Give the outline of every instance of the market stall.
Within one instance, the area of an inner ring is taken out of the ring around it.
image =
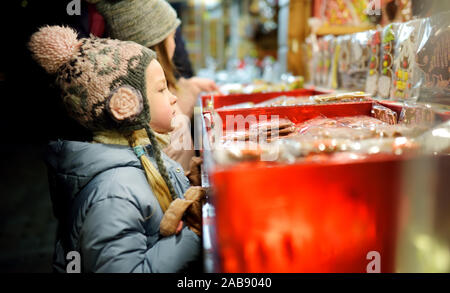
[[[366,20],[358,20],[357,32],[351,34],[327,35],[320,31],[305,42],[311,57],[306,65],[309,77],[301,89],[292,90],[285,76],[282,88],[274,91],[259,82],[241,85],[235,92],[206,94],[199,99],[196,118],[202,132],[198,135],[204,159],[204,186],[209,188],[208,204],[204,207],[204,236],[205,270],[214,272],[450,272],[449,233],[450,221],[443,211],[448,204],[448,174],[450,148],[449,67],[449,12],[409,21],[406,11],[411,8],[405,1],[400,1],[403,6],[391,22],[383,20],[384,26],[372,27],[362,25]],[[320,29],[325,31],[329,22]]]

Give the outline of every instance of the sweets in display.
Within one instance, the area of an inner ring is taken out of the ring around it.
[[[339,85],[338,75],[340,50],[340,43],[337,38],[335,38],[332,43],[332,49],[330,74],[330,78],[329,83],[330,81],[330,87],[334,89],[337,89]]]
[[[266,140],[269,142],[281,138],[285,138],[290,136],[295,133],[296,133],[297,129],[294,124],[290,120],[286,119],[272,119],[269,121],[264,121],[256,123],[250,125],[248,129],[235,131],[226,131],[225,135],[221,138],[223,142],[232,141],[259,141]]]
[[[370,59],[370,52],[368,44],[370,37],[370,31],[365,31],[367,32],[362,32],[351,35],[350,48],[351,48],[350,63],[348,74],[349,82],[348,80],[347,85],[345,88],[355,90],[362,89],[366,83],[367,73],[369,65]]]
[[[222,140],[222,147],[215,151],[215,157],[218,163],[223,164],[248,160],[261,160],[264,156],[272,161],[293,162],[300,160],[317,161],[351,158],[365,158],[369,155],[381,153],[386,153],[399,155],[408,152],[417,152],[420,148],[423,140],[415,138],[422,137],[428,128],[422,124],[397,124],[391,125],[376,118],[364,115],[343,117],[326,117],[321,115],[293,126],[292,122],[283,119],[275,125],[271,122],[267,122],[251,125],[249,129],[256,133],[266,132],[270,128],[277,126],[280,133],[284,130],[290,133],[285,136],[280,135],[277,140],[269,140],[267,145],[250,140],[235,141],[228,139]],[[250,131],[236,131],[237,135],[249,135]],[[289,128],[296,128],[291,132]],[[335,155],[343,152],[347,154]]]
[[[281,96],[256,104],[255,103],[255,107],[271,107],[282,106],[303,105],[314,104],[314,101],[312,100],[308,97],[297,97],[285,96]]]
[[[399,118],[399,123],[407,125],[430,125],[434,123],[436,119],[434,111],[429,107],[425,105],[416,105],[412,106],[404,106],[401,111]]]
[[[268,92],[289,91],[303,88],[303,83],[304,81],[302,76],[290,76],[285,80],[281,82],[274,83],[261,80],[256,80],[252,82],[254,83],[244,85],[240,84],[225,84],[220,87],[220,92],[223,94],[248,94],[255,93]]]
[[[417,98],[415,91],[416,84],[415,79],[417,79],[415,67],[415,60],[417,44],[420,34],[421,25],[423,21],[421,20],[415,20],[400,25],[396,47],[393,68],[394,73],[393,84],[391,93],[391,97],[398,100],[416,100]]]
[[[354,102],[367,100],[367,94],[363,92],[350,92],[348,93],[332,94],[328,94],[312,96],[311,98],[315,103],[320,104],[332,103],[341,102]]]
[[[320,85],[328,87],[329,83],[330,74],[332,55],[332,47],[334,39],[334,36],[328,35],[321,40],[321,52],[322,50],[321,58],[320,79]]]
[[[393,58],[395,42],[395,26],[392,24],[383,29],[382,44],[381,75],[378,82],[378,94],[383,98],[389,98],[393,77],[394,74],[393,69]]]
[[[320,14],[316,16],[318,16],[323,20],[326,25],[359,25],[363,24],[370,23],[366,10],[369,5],[370,1],[368,0],[328,0],[323,2],[322,0],[319,8]]]
[[[322,69],[324,62],[324,52],[323,39],[319,39],[318,41],[317,39],[317,49],[315,54],[314,55],[314,69],[313,67],[314,73],[314,78],[313,80],[315,85],[321,85],[322,81]]]
[[[396,112],[388,108],[378,104],[374,104],[372,107],[371,113],[373,117],[379,119],[379,120],[391,125],[397,124],[398,119],[397,114]]]
[[[420,43],[416,58],[417,66],[422,74],[420,84],[420,100],[450,105],[450,75],[450,12],[446,12],[436,15],[424,20],[423,27],[424,25],[425,34]]]
[[[381,35],[380,31],[374,31],[371,35],[369,40],[370,58],[368,74],[366,81],[365,91],[370,94],[374,96],[377,94],[377,88],[378,80],[380,73],[380,53]]]
[[[351,38],[349,35],[339,36],[338,39],[339,48],[338,53],[338,83],[340,88],[348,89],[351,88],[351,79],[349,75],[350,63],[351,59],[351,44],[350,42]]]
[[[326,94],[311,96],[287,96],[283,95],[259,103],[247,102],[231,105],[226,106],[216,109],[217,110],[237,109],[265,107],[274,107],[291,106],[308,105],[323,104],[338,103],[355,102],[368,101],[369,99],[368,95],[364,92],[347,92],[349,93],[331,94]]]

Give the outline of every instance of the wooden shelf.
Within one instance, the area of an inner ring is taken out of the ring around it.
[[[351,34],[365,31],[375,29],[376,27],[372,25],[366,25],[354,26],[348,25],[336,26],[332,26],[327,25],[320,27],[316,34],[319,36],[328,35],[340,35]]]

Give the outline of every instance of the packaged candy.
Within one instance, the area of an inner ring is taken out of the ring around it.
[[[241,130],[229,132],[226,132],[222,139],[223,142],[238,141],[254,141],[252,142],[266,141],[270,142],[277,139],[281,138],[285,138],[290,136],[294,134],[298,131],[294,123],[287,119],[280,119],[278,120],[272,120],[251,124],[248,130]]]
[[[285,96],[282,96],[272,99],[256,104],[255,103],[255,107],[269,107],[282,106],[303,105],[314,104],[314,101],[312,101],[307,97],[299,97]]]
[[[350,93],[331,94],[327,94],[312,96],[311,98],[315,103],[322,104],[330,103],[345,102],[352,102],[363,101],[367,99],[367,94],[363,92],[348,92]]]
[[[351,50],[351,35],[344,35],[337,38],[339,47],[338,54],[338,84],[339,88],[349,89],[352,88],[352,82],[350,74]]]
[[[419,101],[433,102],[450,105],[450,51],[450,10],[430,17],[424,20],[421,40],[418,45],[416,60],[417,66],[420,73],[419,82]]]
[[[331,68],[332,54],[332,45],[334,40],[334,36],[330,35],[328,35],[323,37],[322,42],[322,46],[321,51],[322,49],[322,66],[320,74],[321,76],[320,84],[323,86],[327,87],[329,83],[330,72]]]
[[[381,35],[381,31],[377,30],[378,31],[371,31],[369,41],[368,43],[370,52],[370,58],[368,72],[366,82],[365,91],[375,97],[377,94],[378,79],[380,75],[380,55]]]
[[[432,125],[435,121],[435,114],[433,110],[429,106],[425,105],[418,104],[411,106],[405,105],[402,109],[399,118],[399,124],[412,125]]]
[[[332,49],[331,60],[330,76],[329,81],[329,87],[336,89],[338,88],[339,84],[338,75],[339,77],[339,65],[340,49],[341,47],[340,42],[340,38],[338,37],[332,41],[331,51]]]
[[[383,122],[392,125],[397,124],[398,119],[397,114],[396,112],[388,108],[378,104],[373,104],[372,108],[371,113],[374,118],[378,119]]]
[[[437,153],[450,154],[450,120],[437,125],[433,128],[425,132],[415,140],[422,146],[422,152],[428,154],[433,154]]]
[[[216,109],[217,110],[237,109],[251,108],[254,107],[254,103],[252,102],[244,102],[246,103],[242,103],[226,106],[224,106],[220,108]]]
[[[361,115],[359,116],[341,117],[335,118],[339,124],[346,127],[355,128],[374,128],[374,126],[378,125],[383,123],[383,122],[375,118],[369,116]]]
[[[394,54],[394,50],[397,36],[398,24],[390,24],[384,28],[382,38],[381,71],[380,69],[381,75],[378,81],[378,89],[377,91],[379,96],[385,99],[389,98],[390,93],[393,79],[394,75],[393,68]]]
[[[421,40],[422,31],[424,20],[420,19],[421,20],[415,20],[405,23],[399,24],[398,37],[395,47],[395,51],[393,69],[394,73],[393,80],[393,84],[391,88],[391,98],[398,100],[417,100],[418,96],[418,86],[421,84],[416,81],[418,80],[417,71],[415,65],[415,58],[418,45]]]
[[[368,43],[371,35],[370,31],[366,31],[364,32],[356,33],[351,35],[350,48],[351,55],[350,56],[350,63],[348,75],[349,75],[349,84],[345,88],[354,90],[361,89],[365,87],[370,58],[370,52]]]

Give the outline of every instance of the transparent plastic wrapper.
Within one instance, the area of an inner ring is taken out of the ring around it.
[[[317,40],[317,48],[315,49],[313,57],[314,61],[314,69],[313,67],[314,73],[314,84],[317,85],[321,85],[322,83],[322,69],[324,62],[324,47],[323,43],[324,43],[322,39],[318,39],[320,40]]]
[[[337,37],[339,49],[338,52],[338,75],[337,79],[339,88],[350,89],[352,85],[352,81],[349,72],[350,72],[351,52],[351,35],[345,35]]]
[[[434,112],[429,105],[419,104],[413,105],[405,105],[402,109],[398,120],[399,124],[424,126],[424,127],[433,125],[436,120],[436,116]]]
[[[365,87],[370,58],[369,39],[370,41],[371,31],[366,31],[364,32],[356,33],[351,35],[350,48],[350,64],[348,73],[349,77],[349,84],[345,88],[353,90],[361,89]]]
[[[331,67],[332,57],[332,51],[331,49],[333,44],[334,38],[335,37],[331,35],[323,36],[321,49],[322,51],[322,59],[321,63],[322,65],[320,75],[321,76],[320,85],[327,87],[329,84],[329,80]]]
[[[276,98],[272,99],[256,104],[255,103],[255,107],[268,107],[283,106],[304,105],[308,105],[315,104],[314,100],[313,102],[309,97],[299,97],[285,96],[281,96]]]
[[[313,161],[321,161],[355,159],[363,159],[370,155],[381,153],[399,155],[418,152],[424,143],[427,149],[439,149],[439,153],[448,150],[449,125],[442,126],[426,133],[427,128],[414,127],[403,125],[390,125],[376,123],[375,127],[357,128],[339,126],[339,122],[335,119],[318,117],[308,122],[309,126],[307,131],[265,143],[258,143],[254,141],[226,141],[214,151],[214,157],[217,163],[226,165],[246,161],[272,161],[293,163],[300,160]],[[439,146],[433,147],[433,142]]]
[[[425,132],[428,128],[424,126],[418,125],[411,125],[411,126],[399,124],[393,125],[382,124],[375,127],[374,132],[375,130],[376,137],[385,138],[391,138],[404,137],[413,138],[418,136]]]
[[[431,129],[419,136],[416,140],[421,146],[423,153],[428,154],[435,154],[437,153],[450,154],[450,120],[437,125]]]
[[[367,100],[368,96],[366,93],[362,92],[348,92],[350,93],[330,94],[325,94],[321,95],[311,96],[311,98],[315,103],[320,104],[334,103],[347,102],[357,102]]]
[[[373,117],[388,124],[393,125],[397,124],[398,119],[397,114],[396,112],[390,109],[379,104],[374,104],[372,107],[371,113]]]
[[[223,165],[227,165],[239,162],[248,161],[257,161],[261,160],[261,155],[265,152],[270,151],[270,148],[265,148],[259,144],[255,142],[243,141],[237,142],[227,141],[221,146],[214,150],[213,155],[214,160],[219,164]]]
[[[312,41],[312,37],[310,36],[305,39],[305,43],[303,44],[304,52],[305,50],[307,56],[305,64],[305,73],[306,71],[305,81],[308,83],[313,83],[314,81],[314,51]]]
[[[366,80],[365,91],[373,96],[377,96],[377,89],[378,81],[380,74],[380,61],[381,57],[380,56],[381,34],[381,30],[374,31],[369,31],[369,38],[368,43],[370,54],[369,63]]]
[[[215,110],[237,109],[250,108],[251,108],[255,106],[256,105],[252,102],[244,102],[246,103],[241,103],[233,105],[227,106],[222,107]]]
[[[424,20],[422,26],[423,26],[422,35],[417,51],[416,61],[416,65],[420,73],[418,84],[419,92],[419,101],[445,104],[450,105],[450,25],[450,10],[430,17]]]
[[[337,37],[333,39],[331,48],[332,52],[331,57],[331,64],[329,82],[329,87],[335,89],[339,88],[339,61],[341,45],[340,46],[341,38]]]
[[[222,142],[233,141],[241,141],[264,142],[270,142],[279,139],[288,137],[296,134],[298,130],[293,122],[287,119],[279,119],[261,122],[250,125],[249,129],[229,131],[226,131],[224,136],[222,138]]]
[[[336,119],[339,124],[346,127],[359,129],[360,128],[365,128],[372,129],[376,126],[382,124],[383,124],[383,122],[375,118],[369,116],[361,115],[359,116],[340,117],[336,118]]]
[[[394,23],[385,27],[383,30],[381,42],[381,50],[380,75],[378,81],[378,85],[377,92],[380,97],[384,99],[388,99],[390,97],[391,89],[393,83],[394,73],[393,69],[395,46],[397,41],[398,35],[398,24]]]
[[[370,155],[382,153],[398,155],[402,155],[408,153],[418,152],[420,145],[414,139],[405,137],[385,138],[375,138],[353,141],[355,140],[340,138],[314,139],[307,137],[296,137],[288,139],[277,141],[278,156],[277,157],[278,161],[292,163],[302,159],[310,161],[327,161],[335,159],[341,160],[344,159],[363,159]]]
[[[393,78],[393,83],[391,87],[391,98],[396,100],[415,101],[418,99],[420,83],[417,66],[415,66],[415,61],[417,49],[423,38],[423,32],[425,20],[423,19],[419,19],[400,24],[398,30],[398,36],[395,45],[393,68],[394,75]]]

